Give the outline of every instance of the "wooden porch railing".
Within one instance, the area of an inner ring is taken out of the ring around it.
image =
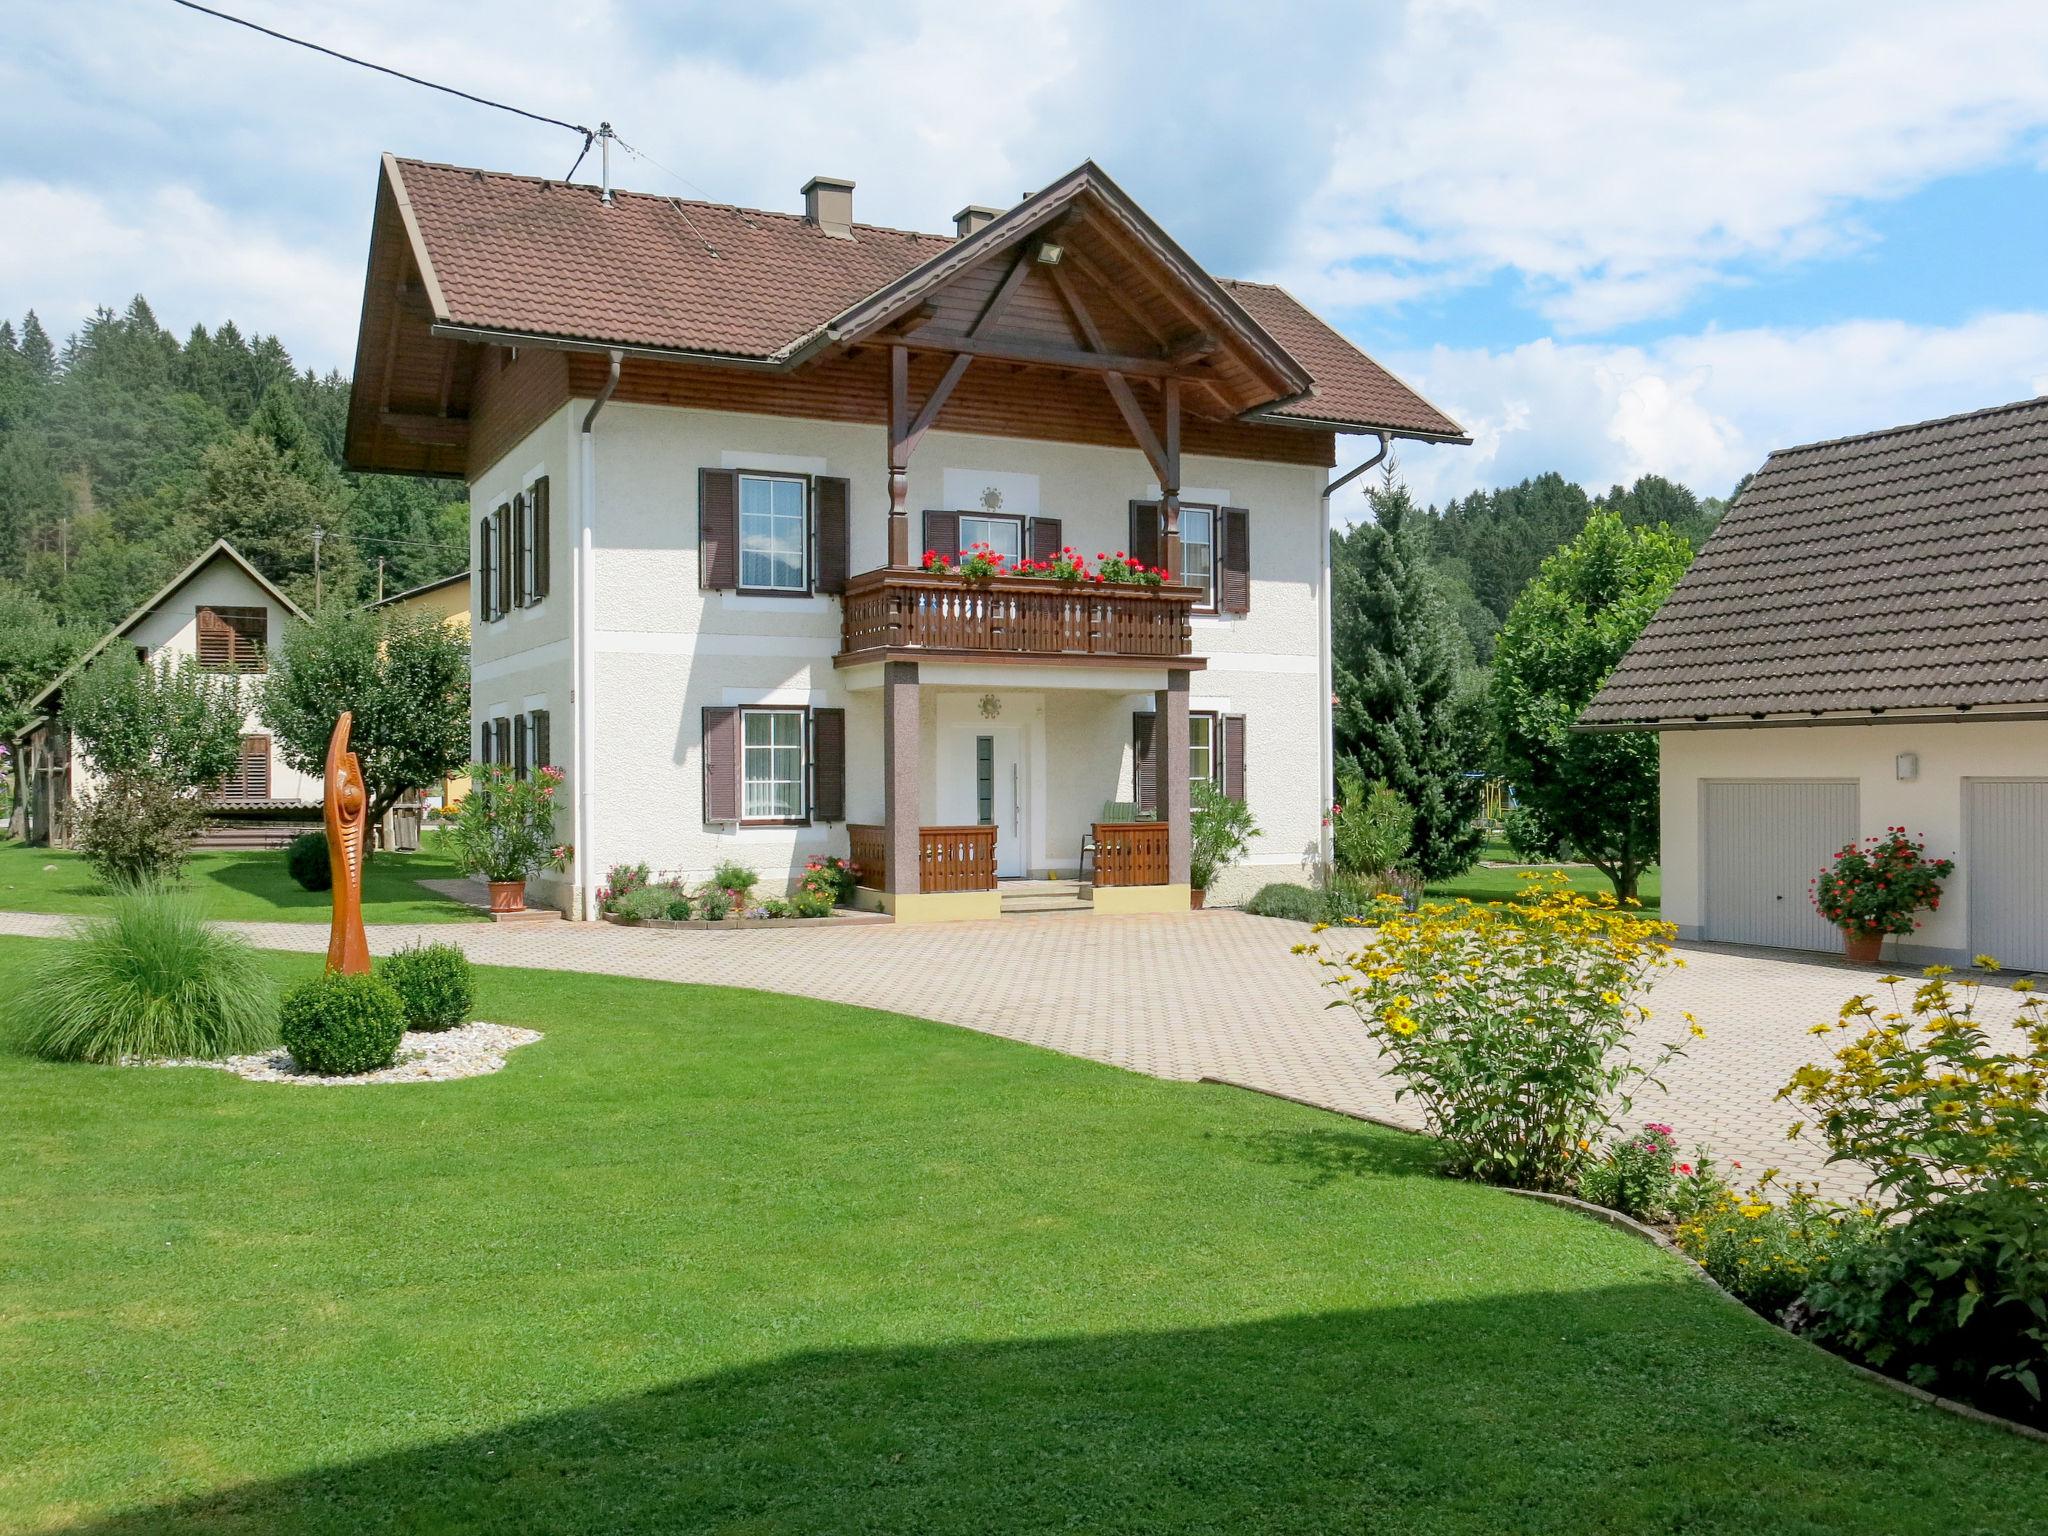
[[[960,577],[882,568],[850,578],[843,595],[842,657],[905,649],[1049,656],[1178,657],[1192,653],[1191,610],[1200,593],[1194,588],[1059,583],[1048,579],[1000,576],[970,583]]]
[[[994,890],[997,886],[995,853],[997,829],[991,825],[927,826],[919,828],[919,890],[923,893],[937,893]],[[857,884],[873,890],[887,890],[887,862],[885,829],[879,825],[849,824],[849,856],[857,868]]]
[[[1167,884],[1169,875],[1168,827],[1164,821],[1144,822],[1094,823],[1095,870],[1093,883],[1099,887],[1157,885]]]

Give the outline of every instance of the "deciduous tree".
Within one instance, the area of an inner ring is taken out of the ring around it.
[[[140,663],[130,651],[110,648],[64,686],[61,715],[102,775],[152,778],[178,791],[204,791],[226,779],[238,765],[247,709],[238,678],[201,670],[193,657],[164,654],[151,663]]]

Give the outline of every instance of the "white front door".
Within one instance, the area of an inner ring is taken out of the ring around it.
[[[993,825],[997,830],[996,859],[999,878],[1020,878],[1027,870],[1022,734],[1017,726],[988,724],[956,727],[945,732],[940,775],[940,817],[948,825]]]

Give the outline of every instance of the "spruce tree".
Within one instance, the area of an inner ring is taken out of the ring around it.
[[[20,353],[38,380],[49,381],[56,374],[56,359],[55,348],[35,312],[32,308],[25,314],[20,339]]]
[[[1472,866],[1484,835],[1479,821],[1485,764],[1460,707],[1460,668],[1468,649],[1459,625],[1435,587],[1423,541],[1422,520],[1389,460],[1381,486],[1370,494],[1375,519],[1340,536],[1333,558],[1333,655],[1337,695],[1336,734],[1339,757],[1352,759],[1367,781],[1384,781],[1415,810],[1410,859],[1425,879],[1442,879]]]

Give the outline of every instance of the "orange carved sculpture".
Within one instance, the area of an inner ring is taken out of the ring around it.
[[[332,924],[326,969],[346,973],[369,973],[371,964],[361,913],[361,879],[364,857],[368,803],[364,782],[356,755],[347,749],[353,716],[345,710],[340,716],[331,737],[325,767],[324,818],[332,878]]]

